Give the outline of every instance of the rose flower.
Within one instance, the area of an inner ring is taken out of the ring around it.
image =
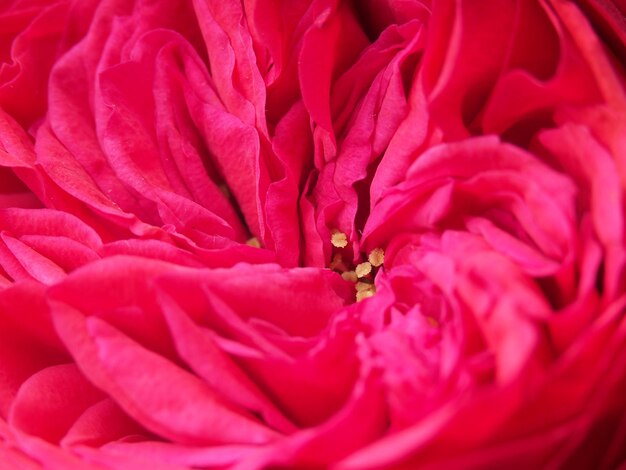
[[[281,468],[384,469],[617,468],[626,464],[626,254],[624,197],[626,186],[626,6],[622,1],[266,0],[13,0],[0,6],[0,456],[1,469],[258,469]]]

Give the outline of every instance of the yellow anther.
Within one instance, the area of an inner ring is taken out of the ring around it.
[[[332,245],[338,248],[345,248],[348,244],[347,238],[346,234],[337,230],[333,230],[332,234],[331,235],[331,241]]]
[[[374,284],[372,284],[365,282],[357,282],[355,285],[356,294],[356,298],[357,302],[369,297],[373,296],[376,292],[376,288]]]
[[[372,284],[372,288],[360,291],[358,291],[357,290],[356,297],[357,302],[361,301],[367,298],[374,296],[376,292],[375,288]]]
[[[247,245],[256,248],[261,248],[261,246],[260,241],[255,237],[249,238],[246,242]]]
[[[368,283],[364,282],[357,282],[355,286],[355,289],[359,292],[367,290],[372,290],[373,288],[375,289],[373,284]]]
[[[357,265],[355,270],[358,277],[361,278],[368,275],[371,271],[372,269],[372,265],[368,262],[364,262]]]
[[[384,253],[383,249],[379,248],[375,248],[375,249],[371,251],[368,257],[368,259],[372,266],[377,267],[381,266],[384,262]]]
[[[355,272],[356,271],[346,271],[341,274],[341,277],[345,280],[351,282],[357,282],[358,278]]]

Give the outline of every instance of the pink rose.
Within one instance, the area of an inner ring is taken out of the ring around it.
[[[287,468],[382,469],[616,468],[626,464],[626,247],[623,203],[626,184],[626,5],[621,1],[404,1],[134,0],[69,1],[17,0],[0,7],[0,461],[2,469],[84,469]]]

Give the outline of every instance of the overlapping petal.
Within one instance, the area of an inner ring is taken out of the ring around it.
[[[616,468],[626,460],[626,386],[624,189],[626,185],[625,23],[623,2],[546,0],[491,2],[405,0],[189,1],[112,0],[47,2],[19,0],[0,7],[0,421],[0,459],[7,468],[132,469],[261,468]]]

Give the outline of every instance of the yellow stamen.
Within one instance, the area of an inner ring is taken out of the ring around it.
[[[369,283],[363,282],[357,282],[355,286],[355,289],[359,292],[367,290],[375,289],[374,285]]]
[[[368,262],[364,262],[357,265],[355,270],[358,277],[361,278],[368,275],[371,271],[372,269],[372,265]]]
[[[346,234],[337,230],[333,230],[332,234],[331,235],[331,241],[332,245],[338,248],[345,248],[348,244],[347,238]]]
[[[357,282],[358,278],[355,272],[356,271],[346,271],[341,274],[341,277],[345,280],[351,282]]]
[[[368,257],[368,259],[372,266],[377,267],[381,266],[384,262],[384,253],[383,249],[379,248],[375,248],[375,249],[371,251]]]
[[[261,248],[261,246],[260,241],[255,237],[249,238],[246,242],[247,245],[256,248]]]
[[[371,289],[368,289],[356,292],[356,298],[357,302],[359,302],[367,298],[374,296],[376,292],[375,288],[372,284]]]

